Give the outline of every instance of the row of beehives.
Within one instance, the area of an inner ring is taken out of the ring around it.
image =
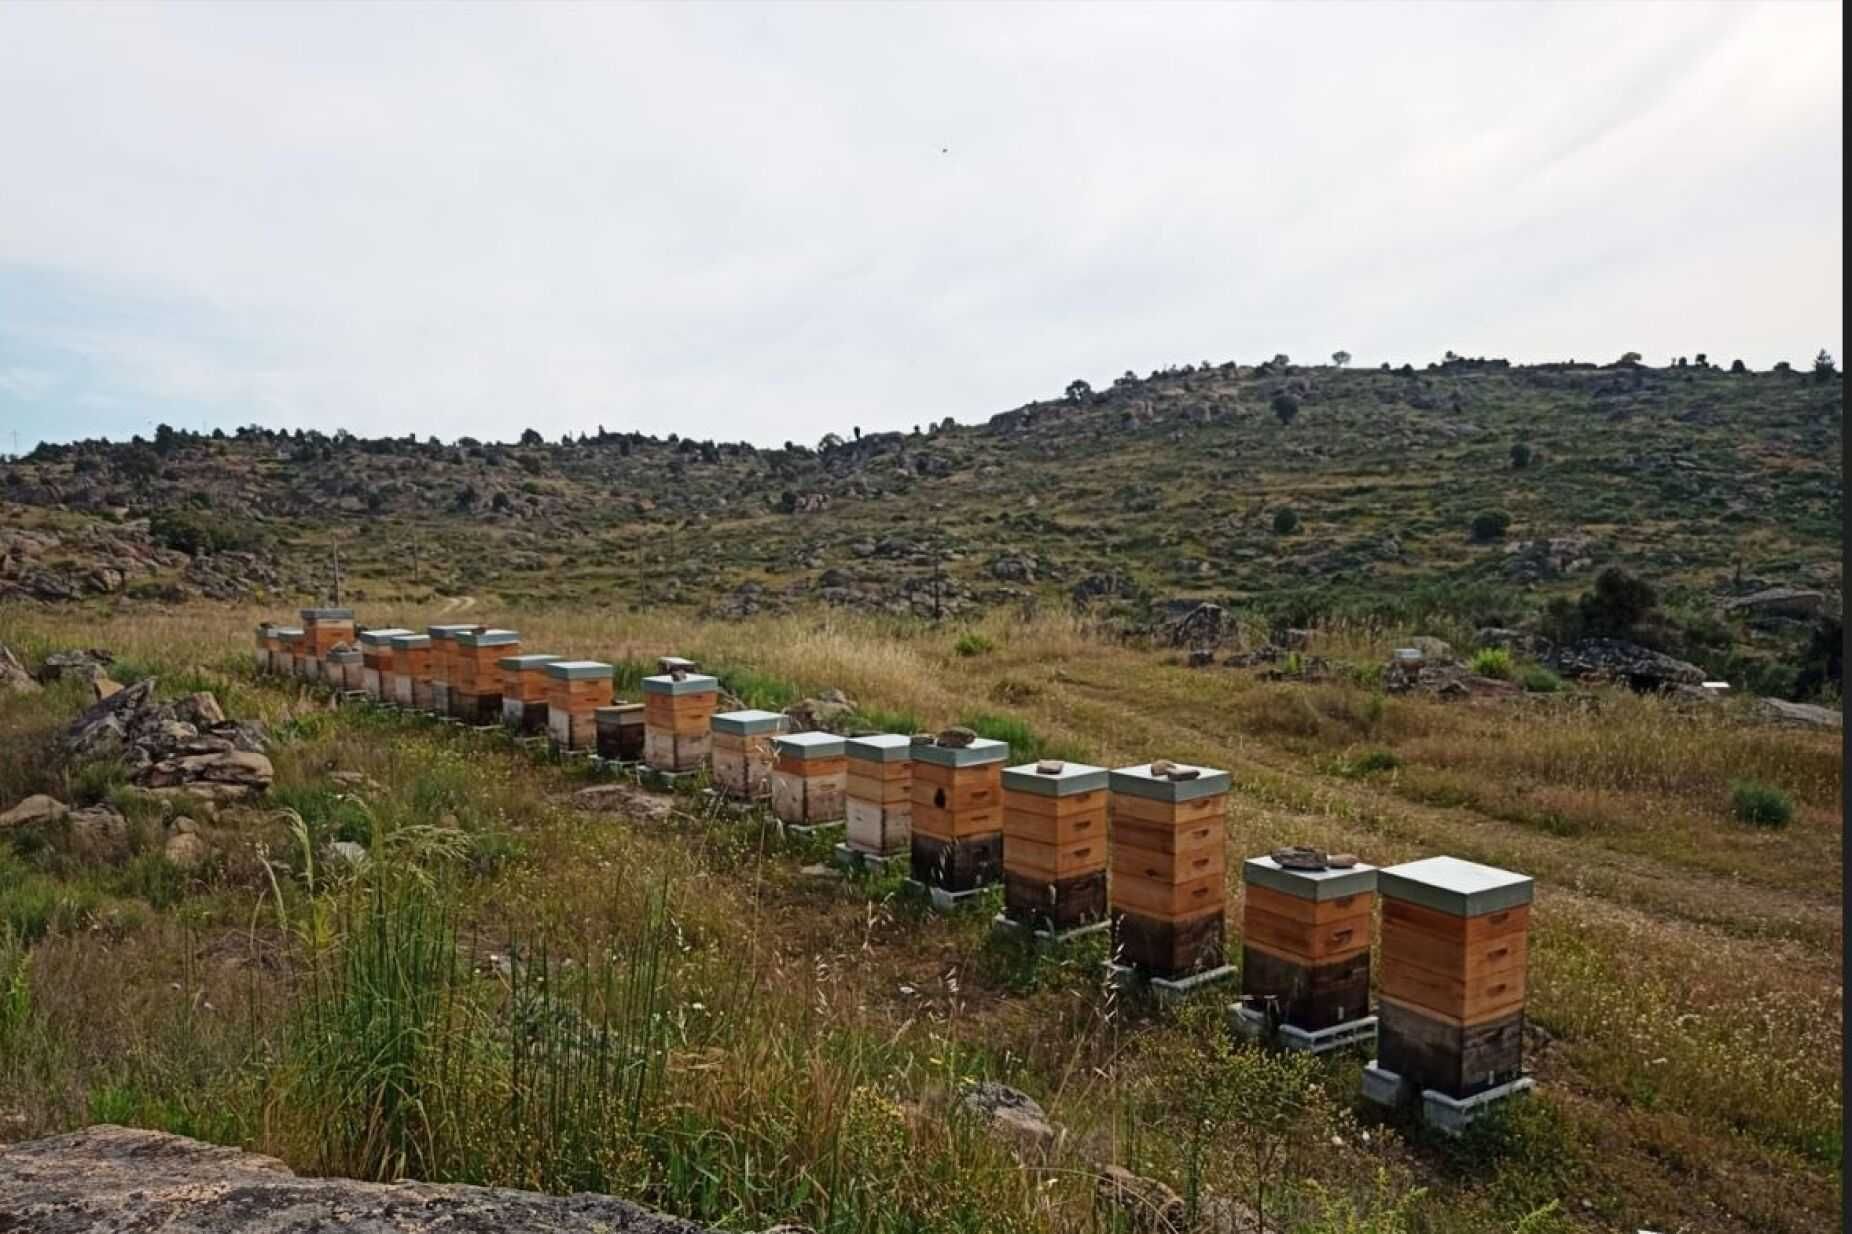
[[[905,861],[915,882],[953,898],[1003,883],[1004,921],[1051,936],[1110,927],[1117,961],[1160,982],[1192,983],[1233,971],[1225,956],[1227,771],[1157,762],[1115,769],[1049,761],[1008,766],[1008,744],[962,733],[929,737],[786,732],[786,716],[759,710],[718,712],[719,682],[690,661],[668,656],[644,682],[642,702],[614,702],[611,664],[522,652],[517,632],[464,624],[357,631],[349,609],[307,609],[300,628],[259,627],[260,667],[472,724],[501,723],[524,735],[546,734],[555,746],[675,774],[710,766],[717,789],[744,799],[768,798],[775,816],[792,825],[844,825],[848,856]],[[1366,1074],[1366,1092],[1388,1102],[1417,1089],[1456,1103],[1521,1081],[1531,879],[1444,856],[1388,868],[1282,853],[1245,860],[1241,971],[1245,1022],[1304,1048],[1348,1043],[1374,1030],[1379,1057]],[[1380,895],[1381,955],[1378,1012],[1370,1016],[1371,959]]]

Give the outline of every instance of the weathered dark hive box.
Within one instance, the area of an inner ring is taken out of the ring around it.
[[[496,724],[502,719],[503,674],[500,665],[501,658],[519,653],[520,637],[517,631],[501,629],[478,629],[457,632],[454,641],[454,663],[451,685],[451,715],[471,725]]]
[[[648,766],[662,772],[683,772],[698,769],[706,760],[711,748],[711,720],[718,702],[718,680],[710,675],[688,674],[679,679],[669,673],[642,678],[645,712],[645,739],[644,760]]]
[[[1225,771],[1196,767],[1197,777],[1181,780],[1153,774],[1150,763],[1113,770],[1109,775],[1111,828],[1110,895],[1115,947],[1122,962],[1152,976],[1174,979],[1217,968],[1225,963],[1225,810],[1232,777]]]
[[[596,745],[596,710],[613,702],[613,667],[607,663],[582,660],[552,660],[542,667],[548,678],[548,726],[550,738],[558,748],[566,750],[593,750]]]
[[[1370,956],[1377,882],[1377,868],[1367,865],[1313,871],[1283,868],[1270,856],[1244,861],[1242,993],[1256,1000],[1273,1000],[1281,1022],[1313,1033],[1367,1016],[1370,996]]]
[[[1381,869],[1378,881],[1382,910],[1378,1020],[1378,1064],[1415,1086],[1463,1099],[1521,1077],[1532,878],[1445,855]]]
[[[713,781],[722,791],[741,798],[759,797],[767,791],[773,759],[773,738],[785,730],[786,718],[780,713],[754,709],[715,714],[710,721]]]
[[[912,746],[911,878],[927,887],[957,892],[993,885],[1001,875],[1003,847],[1001,770],[1010,750],[1007,742],[977,737],[969,746],[918,745]]]
[[[620,762],[636,762],[642,759],[645,743],[644,708],[643,703],[615,702],[610,705],[598,708],[595,714],[597,754],[603,758]]]
[[[534,736],[548,732],[548,707],[549,681],[544,666],[563,658],[557,655],[529,653],[503,656],[496,661],[502,673],[502,722],[520,734]]]
[[[879,856],[894,856],[911,851],[911,737],[898,734],[877,734],[846,739],[847,774],[845,784],[846,845],[854,851]]]
[[[783,822],[810,826],[844,819],[847,767],[845,738],[825,732],[806,732],[778,736],[773,739],[774,759],[770,775],[773,813]]]
[[[1064,930],[1104,920],[1107,914],[1108,866],[1108,770],[1079,763],[1062,763],[1058,771],[1042,772],[1034,762],[1004,769],[1001,774],[1003,850],[1004,914],[1010,919],[1038,929]]]

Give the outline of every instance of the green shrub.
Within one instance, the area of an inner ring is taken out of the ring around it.
[[[897,733],[910,734],[922,731],[925,726],[920,716],[910,709],[893,710],[861,705],[856,711],[845,727],[872,733]]]
[[[993,642],[985,636],[973,630],[960,635],[954,644],[954,652],[961,657],[972,657],[989,653],[995,648]]]
[[[1279,535],[1290,535],[1298,529],[1300,522],[1298,514],[1290,508],[1283,508],[1275,513],[1272,522],[1274,532]]]
[[[1560,691],[1563,686],[1562,678],[1554,672],[1541,666],[1532,665],[1526,668],[1522,673],[1519,679],[1526,692],[1543,693],[1554,693]]]
[[[1486,542],[1502,539],[1511,524],[1512,519],[1508,513],[1498,510],[1488,510],[1478,514],[1472,519],[1471,530],[1473,539],[1480,542]]]
[[[1509,681],[1513,677],[1514,667],[1512,657],[1508,649],[1500,647],[1491,647],[1479,650],[1471,657],[1470,666],[1474,674]]]
[[[1755,780],[1738,780],[1731,783],[1732,812],[1739,821],[1762,827],[1783,827],[1792,820],[1793,805],[1789,796],[1778,788]]]

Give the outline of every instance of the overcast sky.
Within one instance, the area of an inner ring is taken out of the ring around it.
[[[245,424],[494,438],[608,428],[770,442],[987,415],[1089,380],[1176,363],[1352,352],[1354,364],[1434,360],[1446,349],[1526,360],[1707,353],[1760,367],[1842,349],[1842,16],[1839,4],[1316,5],[373,5],[0,3],[0,451],[49,439]]]

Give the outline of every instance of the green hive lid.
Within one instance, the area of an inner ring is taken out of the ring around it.
[[[563,658],[556,655],[532,653],[499,658],[496,665],[503,669],[518,672],[542,668],[549,663],[557,661]]]
[[[352,609],[328,607],[326,608],[305,608],[300,610],[299,615],[305,623],[353,621],[354,613]]]
[[[1232,779],[1228,772],[1206,768],[1192,768],[1200,773],[1195,779],[1175,780],[1152,774],[1150,763],[1111,770],[1108,782],[1112,791],[1170,803],[1178,803],[1226,793],[1231,789]],[[1191,765],[1176,764],[1187,769]]]
[[[905,762],[911,760],[911,736],[903,734],[884,733],[848,738],[845,743],[846,753],[849,758],[859,761],[884,763]]]
[[[1029,763],[1003,769],[1002,785],[1005,790],[1048,796],[1066,796],[1101,790],[1108,786],[1108,772],[1106,768],[1077,763],[1063,763],[1060,771],[1046,774],[1039,772],[1037,763]]]
[[[1533,899],[1534,881],[1528,876],[1448,856],[1437,856],[1381,869],[1379,873],[1379,891],[1383,896],[1410,902],[1455,916],[1471,917],[1528,904]]]
[[[603,678],[610,679],[614,672],[613,666],[607,663],[587,660],[554,660],[545,664],[544,669],[550,677],[567,680],[587,680]]]
[[[1243,866],[1244,881],[1250,885],[1259,886],[1301,899],[1316,901],[1332,900],[1377,890],[1377,867],[1363,863],[1347,868],[1312,871],[1282,868],[1270,855],[1246,860]]]
[[[804,760],[840,757],[845,754],[845,741],[843,737],[825,732],[810,731],[801,733],[777,736],[773,739],[778,754]]]
[[[394,635],[391,640],[392,647],[399,650],[425,648],[431,646],[431,638],[428,634],[409,633]]]
[[[502,629],[484,629],[479,628],[471,630],[459,630],[454,637],[460,645],[477,647],[514,645],[519,643],[521,637],[517,631]]]
[[[711,717],[711,731],[732,735],[746,736],[777,732],[783,729],[786,718],[780,713],[757,709],[747,709],[716,714]]]
[[[642,686],[645,693],[676,696],[718,691],[718,680],[711,675],[689,674],[679,681],[666,674],[642,677]]]
[[[912,746],[910,752],[914,761],[955,768],[1002,762],[1008,757],[1009,747],[1007,742],[979,737],[964,747],[949,747],[935,744]]]
[[[389,645],[394,638],[413,633],[409,630],[401,628],[386,628],[361,631],[358,636],[361,642],[375,647]]]

